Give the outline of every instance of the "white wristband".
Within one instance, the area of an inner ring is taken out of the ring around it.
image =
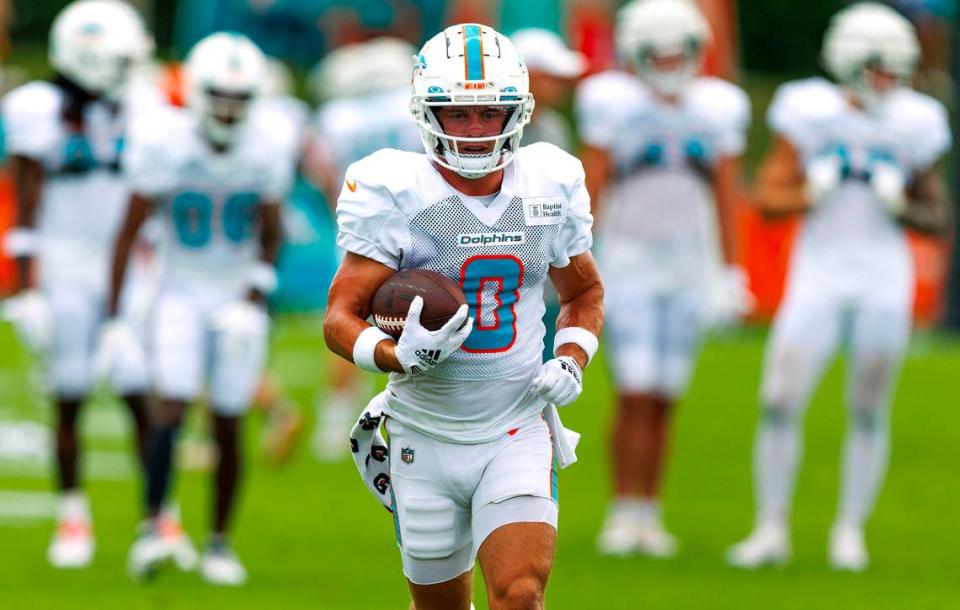
[[[557,331],[554,341],[554,356],[562,345],[571,343],[580,347],[587,354],[587,365],[591,361],[598,349],[599,344],[597,336],[591,332],[581,327],[566,327]]]
[[[366,329],[358,336],[353,348],[353,354],[354,363],[360,368],[364,370],[376,373],[381,373],[386,372],[378,367],[375,361],[375,353],[377,345],[384,340],[394,341],[392,337],[375,326],[371,326]]]
[[[278,282],[277,274],[273,265],[264,261],[256,261],[250,268],[248,275],[248,281],[250,286],[262,294],[268,296],[276,290]]]
[[[16,227],[7,231],[4,241],[4,250],[7,255],[14,258],[24,256],[29,256],[35,253],[38,245],[38,240],[37,235],[34,229],[26,227]]]

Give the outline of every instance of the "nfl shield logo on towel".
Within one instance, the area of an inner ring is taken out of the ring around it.
[[[410,464],[414,462],[415,456],[415,450],[410,448],[402,448],[401,453],[401,461],[405,463]]]

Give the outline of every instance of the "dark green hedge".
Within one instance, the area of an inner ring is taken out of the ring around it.
[[[819,67],[819,54],[823,33],[831,15],[847,3],[842,0],[741,0],[737,3],[742,51],[741,56],[744,67],[748,70],[759,70],[777,72],[811,72]]]

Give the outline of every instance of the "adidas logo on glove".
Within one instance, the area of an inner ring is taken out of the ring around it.
[[[439,363],[441,356],[441,350],[416,350],[415,353],[418,358],[426,364],[433,366]]]

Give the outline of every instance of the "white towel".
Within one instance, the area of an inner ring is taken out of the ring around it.
[[[565,468],[577,461],[576,448],[581,438],[580,434],[563,426],[557,409],[553,404],[547,404],[543,411],[543,415],[551,434],[555,457],[560,468]]]
[[[352,429],[350,435],[350,440],[352,455],[360,475],[368,489],[384,506],[388,511],[392,512],[392,493],[390,487],[390,464],[388,446],[380,430],[383,417],[384,392],[371,400]]]

